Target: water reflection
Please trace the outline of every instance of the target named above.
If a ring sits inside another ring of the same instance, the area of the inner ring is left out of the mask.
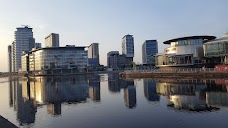
[[[93,101],[100,102],[100,84],[99,77],[96,76],[96,78],[83,76],[79,76],[75,77],[68,77],[50,78],[46,77],[28,78],[20,79],[13,81],[9,82],[9,90],[10,100],[9,102],[10,106],[14,107],[14,110],[17,111],[17,118],[20,124],[29,124],[34,123],[37,110],[37,108],[43,105],[47,105],[47,113],[56,116],[61,115],[61,107],[62,103],[68,104],[85,103],[90,97]]]
[[[92,105],[99,103],[98,105],[102,104],[102,99],[106,99],[106,103],[113,94],[122,96],[120,100],[122,102],[114,101],[119,103],[125,108],[132,109],[131,112],[142,107],[141,105],[147,105],[142,103],[142,98],[152,103],[160,104],[165,102],[166,108],[169,111],[200,112],[206,112],[217,111],[224,107],[228,107],[228,80],[177,80],[173,79],[153,80],[146,79],[142,80],[128,80],[119,78],[119,74],[110,74],[104,77],[97,75],[88,76],[46,77],[27,78],[10,80],[9,85],[9,101],[9,106],[15,110],[16,112],[17,121],[22,125],[34,124],[36,121],[37,110],[43,107],[46,113],[50,115],[54,118],[63,115],[62,107],[74,104],[92,103]],[[103,97],[101,97],[101,91],[104,86],[105,89],[107,85],[107,91]],[[110,109],[111,112],[113,108],[105,108],[104,110]],[[105,84],[101,86],[101,82],[102,80]],[[145,113],[150,111],[149,109]],[[102,113],[101,111],[97,113]]]
[[[206,102],[206,99],[209,98],[205,95],[208,93],[207,90],[208,86],[209,87],[214,85],[211,85],[211,82],[209,83],[201,81],[196,81],[188,80],[190,81],[185,80],[187,81],[173,81],[167,82],[163,81],[161,82],[157,82],[157,93],[158,93],[167,97],[167,98],[170,102],[168,105],[168,107],[172,107],[177,110],[197,111],[206,111],[217,110],[218,108],[212,106]]]
[[[109,74],[108,79],[108,83],[109,91],[113,93],[120,93],[120,90],[123,89],[124,91],[124,99],[126,107],[131,109],[136,107],[136,88],[134,82],[134,80],[130,80],[122,79],[119,78],[119,74]]]
[[[143,80],[144,88],[144,94],[145,98],[149,101],[154,101],[152,102],[159,101],[160,101],[160,97],[156,92],[156,82],[152,80],[145,79]]]

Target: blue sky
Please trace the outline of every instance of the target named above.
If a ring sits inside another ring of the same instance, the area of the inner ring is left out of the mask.
[[[53,32],[60,34],[60,45],[63,46],[67,45],[86,46],[93,42],[98,42],[100,45],[100,63],[106,65],[106,60],[107,52],[115,50],[121,51],[121,39],[126,34],[133,34],[135,41],[135,57],[134,59],[136,63],[141,63],[141,47],[143,42],[148,39],[157,39],[159,44],[159,52],[162,53],[164,48],[169,46],[161,44],[163,41],[179,37],[197,35],[212,35],[220,38],[224,33],[228,32],[228,7],[227,9],[228,1],[226,0],[191,0],[187,1],[181,0],[104,0],[66,0],[62,1],[52,0],[19,0],[0,0],[0,44],[2,48],[0,50],[1,54],[0,59],[1,60],[0,71],[8,71],[7,60],[7,47],[14,39],[14,30],[24,24],[29,25],[33,28],[34,36],[37,42],[44,43],[44,37]]]

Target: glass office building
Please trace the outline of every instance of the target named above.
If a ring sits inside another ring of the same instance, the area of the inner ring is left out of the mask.
[[[155,40],[147,40],[143,43],[142,48],[142,58],[143,64],[150,64],[154,65],[155,63],[155,59],[154,54],[155,56],[158,52],[158,48],[157,41]]]
[[[87,52],[85,49],[85,47],[78,47],[70,46],[68,47],[49,47],[45,48],[35,49],[32,50],[30,55],[29,56],[29,66],[30,71],[35,72],[33,71],[38,72],[42,74],[64,73],[70,73],[85,72],[85,69],[88,63],[88,57]]]
[[[155,60],[155,65],[158,67],[166,68],[170,68],[188,67],[200,67],[204,66],[204,59],[203,44],[208,41],[215,39],[217,37],[211,36],[192,36],[188,37],[185,37],[169,40],[162,43],[171,45],[171,47],[164,49],[164,54],[162,54],[156,55]]]
[[[216,64],[228,64],[228,56],[227,58],[228,54],[228,33],[226,33],[222,38],[216,39],[208,42],[204,44],[204,54],[207,59],[208,64],[209,63]]]

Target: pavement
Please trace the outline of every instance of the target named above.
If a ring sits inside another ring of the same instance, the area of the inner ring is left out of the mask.
[[[0,128],[19,128],[13,124],[6,119],[4,117],[0,116]]]

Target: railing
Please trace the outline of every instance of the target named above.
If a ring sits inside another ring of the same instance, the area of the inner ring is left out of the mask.
[[[163,73],[186,73],[201,72],[227,72],[228,74],[228,70],[221,70],[213,68],[185,68],[181,69],[139,69],[131,70],[127,70],[123,71],[126,73],[131,72],[148,72]]]

